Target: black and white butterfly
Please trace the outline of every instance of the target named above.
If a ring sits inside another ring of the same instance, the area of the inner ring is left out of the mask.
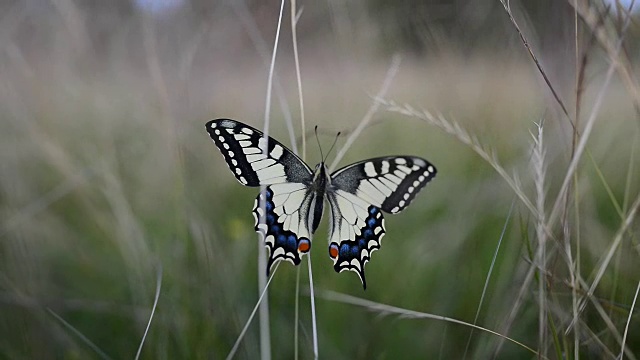
[[[364,270],[365,264],[370,260],[372,252],[380,248],[385,229],[382,211],[395,214],[407,207],[416,195],[436,174],[436,168],[424,159],[412,156],[392,156],[369,159],[346,166],[329,175],[325,162],[320,162],[313,170],[295,154],[273,138],[264,139],[262,132],[248,125],[229,119],[218,119],[207,122],[206,128],[210,136],[223,155],[229,167],[239,182],[246,186],[267,186],[256,198],[253,210],[256,231],[262,235],[269,252],[267,275],[276,261],[287,260],[298,266],[302,257],[311,250],[311,236],[316,230],[322,217],[325,197],[328,201],[331,214],[330,225],[329,256],[333,260],[335,272],[350,270],[357,273],[365,289],[366,285]]]

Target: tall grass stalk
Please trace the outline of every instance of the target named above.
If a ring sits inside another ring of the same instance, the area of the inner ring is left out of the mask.
[[[601,21],[601,16],[596,9],[596,5],[586,1],[568,0],[568,3],[573,6],[584,22],[590,29],[608,56],[610,61],[615,68],[633,102],[637,115],[640,114],[640,85],[637,78],[634,74],[634,69],[626,52],[620,52],[620,45],[625,36],[627,31],[633,20],[631,11],[637,0],[631,0],[625,10],[624,13],[623,23],[619,30],[612,26],[608,28],[600,25]]]
[[[285,2],[285,0],[281,0],[280,8],[272,54],[268,77],[266,93],[264,118],[263,131],[265,142],[268,142],[270,120],[272,88],[275,64],[279,41]],[[267,360],[271,359],[270,330],[269,313],[268,296],[266,300],[260,304],[260,351],[262,360]],[[262,241],[258,242],[258,273],[259,287],[262,292],[267,292],[266,274],[263,270],[267,267],[266,250]],[[260,224],[265,224],[266,220],[265,216],[266,212],[266,202],[262,201],[259,205],[261,209],[259,220]],[[266,200],[266,187],[262,186],[260,196]],[[264,156],[268,156],[268,146],[265,146],[263,152]]]
[[[529,43],[529,42],[521,30],[520,27],[513,16],[510,4],[510,2],[505,0],[500,0],[500,1],[508,15],[511,22],[514,26],[519,36],[529,55],[538,69],[548,87],[551,91],[556,101],[560,106],[564,114],[569,120],[571,123],[571,118],[564,103],[555,89],[546,73],[538,60]],[[570,124],[573,126],[573,123]]]
[[[377,312],[382,315],[397,315],[401,318],[406,319],[431,319],[443,321],[466,326],[475,329],[483,331],[497,336],[515,344],[535,355],[541,356],[545,359],[547,358],[540,354],[535,350],[521,342],[492,330],[466,322],[448,317],[425,313],[388,305],[332,291],[320,291],[318,296],[330,301],[339,302],[363,307],[371,311]]]
[[[234,356],[252,321],[254,316],[258,309],[266,298],[266,296],[264,296],[268,294],[268,287],[277,272],[280,262],[276,262],[274,267],[265,286],[258,299],[257,302],[249,316],[242,330],[238,336],[232,348],[225,359],[231,360]]]
[[[400,105],[394,101],[378,97],[377,101],[381,103],[386,111],[394,112],[412,118],[416,118],[439,128],[450,135],[452,135],[461,142],[469,147],[497,171],[500,176],[506,181],[524,205],[536,216],[537,210],[523,190],[519,178],[514,174],[512,177],[500,164],[494,151],[485,147],[476,137],[472,135],[458,123],[455,121],[449,120],[441,114],[435,115],[426,110],[417,110],[408,104]]]
[[[511,203],[511,205],[501,232],[498,242],[496,246],[490,266],[487,274],[478,305],[474,318],[473,325],[477,325],[478,317],[479,319],[480,312],[484,303],[484,299],[486,294],[496,261],[509,223],[513,212],[516,201],[515,196]],[[474,329],[472,328],[468,338],[463,357],[465,360],[474,333]]]
[[[47,308],[46,310],[58,321],[66,328],[74,334],[83,342],[88,346],[102,359],[107,360],[113,359],[109,356],[86,336],[72,325],[51,309]]]
[[[160,295],[161,290],[162,286],[162,276],[163,272],[161,263],[158,263],[156,285],[156,291],[152,308],[147,325],[146,327],[135,357],[135,360],[138,360],[142,351],[143,346],[148,333],[151,326],[152,321],[154,317]]]
[[[367,126],[368,126],[376,112],[377,112],[381,104],[376,99],[384,98],[394,78],[399,70],[401,62],[401,58],[399,55],[395,55],[392,60],[381,86],[377,94],[367,112],[361,120],[355,130],[350,133],[347,139],[336,155],[329,169],[330,174],[335,169],[339,162],[353,143]]]
[[[546,171],[545,158],[545,152],[543,140],[543,123],[541,122],[537,127],[537,134],[532,136],[534,143],[534,149],[532,158],[533,170],[533,175],[536,192],[536,206],[538,216],[536,220],[536,235],[538,243],[538,249],[536,257],[534,261],[537,263],[539,276],[538,296],[539,314],[539,350],[544,356],[547,348],[546,340],[547,322],[547,310],[546,277],[547,272],[546,259],[547,255],[546,250],[546,243],[547,239],[545,229],[545,175]]]
[[[304,103],[298,48],[297,33],[297,22],[301,13],[297,14],[297,9],[296,0],[291,0],[291,15],[290,19],[291,23],[292,39],[293,51],[300,112],[301,134],[306,133]],[[313,278],[311,262],[311,255],[307,254],[308,268],[308,274],[311,298],[311,314],[312,320],[313,350],[314,358],[318,359],[318,347],[316,317]],[[296,306],[294,320],[294,355],[296,360],[298,359],[299,343],[299,301],[300,269],[297,268],[295,302]],[[302,159],[306,162],[306,139],[303,135],[302,140]]]
[[[315,294],[314,290],[313,281],[311,261],[311,256],[307,256],[308,260],[309,285],[311,304],[312,331],[313,333],[313,349],[314,359],[318,359],[319,349],[318,350],[317,329],[316,317],[315,298]]]
[[[266,72],[270,70],[272,54],[271,48],[263,37],[261,32],[247,5],[245,0],[230,1],[229,3],[238,19],[247,33],[253,46],[264,64]],[[285,94],[284,90],[277,72],[274,72],[273,79],[273,90],[278,101],[289,135],[291,148],[296,154],[298,153],[297,144],[295,140],[295,131],[293,127],[292,113]]]
[[[631,306],[629,310],[629,314],[628,319],[626,323],[623,337],[621,347],[620,353],[618,357],[621,360],[623,359],[623,356],[626,348],[625,346],[629,328],[635,308],[636,303],[640,289],[640,282],[639,280],[636,290]]]

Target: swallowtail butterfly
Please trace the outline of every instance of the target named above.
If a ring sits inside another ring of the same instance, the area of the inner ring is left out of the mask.
[[[371,257],[372,252],[380,248],[382,238],[385,233],[383,212],[395,214],[406,208],[417,194],[436,174],[436,168],[424,159],[412,156],[392,156],[369,159],[346,166],[330,174],[324,162],[320,162],[313,170],[293,152],[271,137],[265,139],[262,132],[248,125],[229,119],[217,119],[206,123],[206,130],[220,151],[233,174],[242,185],[254,187],[261,186],[267,187],[258,196],[254,205],[255,230],[261,234],[269,251],[267,275],[276,261],[285,260],[297,265],[301,262],[301,257],[311,250],[311,236],[316,230],[323,214],[324,200],[328,200],[331,216],[330,223],[329,256],[333,260],[335,272],[349,270],[357,273],[366,290],[364,267]]]

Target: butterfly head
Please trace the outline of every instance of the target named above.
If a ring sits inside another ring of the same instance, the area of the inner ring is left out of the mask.
[[[315,167],[313,178],[313,183],[318,184],[325,184],[329,183],[330,179],[330,178],[327,167],[324,162],[319,162]]]

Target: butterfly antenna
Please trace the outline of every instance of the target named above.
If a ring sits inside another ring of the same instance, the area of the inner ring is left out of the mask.
[[[341,132],[338,132],[336,135],[336,136],[332,145],[328,152],[327,157],[328,157],[331,152],[334,148],[340,135],[341,135]]]
[[[321,155],[321,159],[323,163],[325,159],[326,158],[324,158],[321,146],[319,141],[317,129],[319,127],[316,125],[314,129],[316,140],[320,150]]]

